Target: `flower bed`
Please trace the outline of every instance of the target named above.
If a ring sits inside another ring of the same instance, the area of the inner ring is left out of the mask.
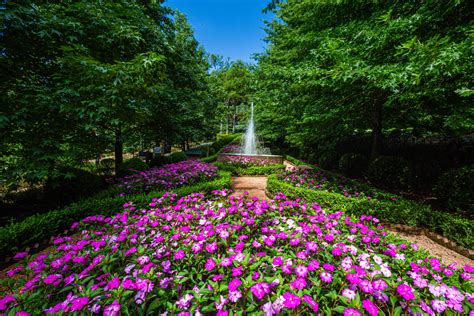
[[[279,178],[297,187],[316,190],[338,193],[349,198],[362,198],[397,201],[398,197],[392,194],[381,192],[369,186],[358,183],[343,176],[326,172],[319,169],[315,169],[313,170],[301,170],[284,172],[279,174]]]
[[[345,213],[324,211],[319,205],[289,200],[277,193],[274,201],[247,201],[228,196],[228,191],[215,191],[215,197],[206,200],[202,194],[194,194],[179,199],[168,193],[159,198],[154,198],[146,209],[136,209],[133,204],[125,203],[123,212],[113,217],[91,216],[72,226],[81,232],[79,238],[59,237],[53,240],[56,252],[31,258],[25,253],[18,253],[19,264],[8,272],[8,278],[2,281],[2,288],[7,290],[0,302],[0,312],[11,314],[21,311],[32,313],[91,312],[109,315],[170,313],[184,315],[205,313],[227,315],[231,312],[263,312],[267,315],[279,313],[309,314],[315,312],[351,315],[386,313],[395,314],[445,312],[467,314],[474,308],[473,285],[470,281],[474,268],[467,266],[457,271],[454,265],[446,266],[416,249],[416,245],[408,245],[385,232],[373,216],[349,217]]]
[[[128,176],[118,180],[117,186],[123,189],[121,195],[143,193],[159,190],[174,188],[212,178],[217,177],[217,167],[211,164],[196,160],[188,160],[180,162],[166,165],[160,168],[154,168]]]

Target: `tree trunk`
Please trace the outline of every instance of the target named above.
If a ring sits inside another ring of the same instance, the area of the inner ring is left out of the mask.
[[[160,155],[163,156],[165,155],[166,145],[166,143],[163,139],[160,144]]]
[[[374,104],[372,115],[372,137],[371,158],[372,160],[376,158],[381,154],[382,140],[382,108],[384,100],[381,98],[376,98]]]
[[[121,134],[121,127],[118,127],[118,128],[115,133],[115,142],[114,146],[115,162],[115,171],[116,175],[119,175],[121,169],[123,164],[123,144]]]

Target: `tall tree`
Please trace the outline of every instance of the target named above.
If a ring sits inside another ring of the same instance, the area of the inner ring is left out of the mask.
[[[472,38],[472,19],[473,11],[469,9],[469,1],[382,1],[351,1],[289,0],[272,2],[268,9],[275,11],[276,18],[267,24],[269,46],[266,52],[260,56],[257,74],[259,86],[257,90],[259,101],[264,107],[259,116],[265,133],[276,139],[284,140],[293,146],[307,152],[330,147],[338,140],[349,135],[372,133],[372,157],[380,153],[384,133],[395,130],[408,132],[414,135],[457,135],[471,131],[473,126],[472,97],[468,96],[473,83]],[[284,121],[286,129],[278,128]]]

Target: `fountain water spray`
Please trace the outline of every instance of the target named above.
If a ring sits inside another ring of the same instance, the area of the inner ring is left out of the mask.
[[[254,121],[254,105],[252,100],[251,107],[251,113],[249,122],[244,136],[242,150],[244,154],[249,155],[253,155],[257,154],[257,141],[255,132]]]

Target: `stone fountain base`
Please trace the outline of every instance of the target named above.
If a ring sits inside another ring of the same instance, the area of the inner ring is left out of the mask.
[[[217,157],[217,161],[220,162],[228,162],[232,161],[232,157],[236,157],[247,158],[252,161],[259,162],[264,162],[270,164],[283,164],[284,158],[283,156],[277,155],[272,155],[254,154],[226,153],[222,153]]]

